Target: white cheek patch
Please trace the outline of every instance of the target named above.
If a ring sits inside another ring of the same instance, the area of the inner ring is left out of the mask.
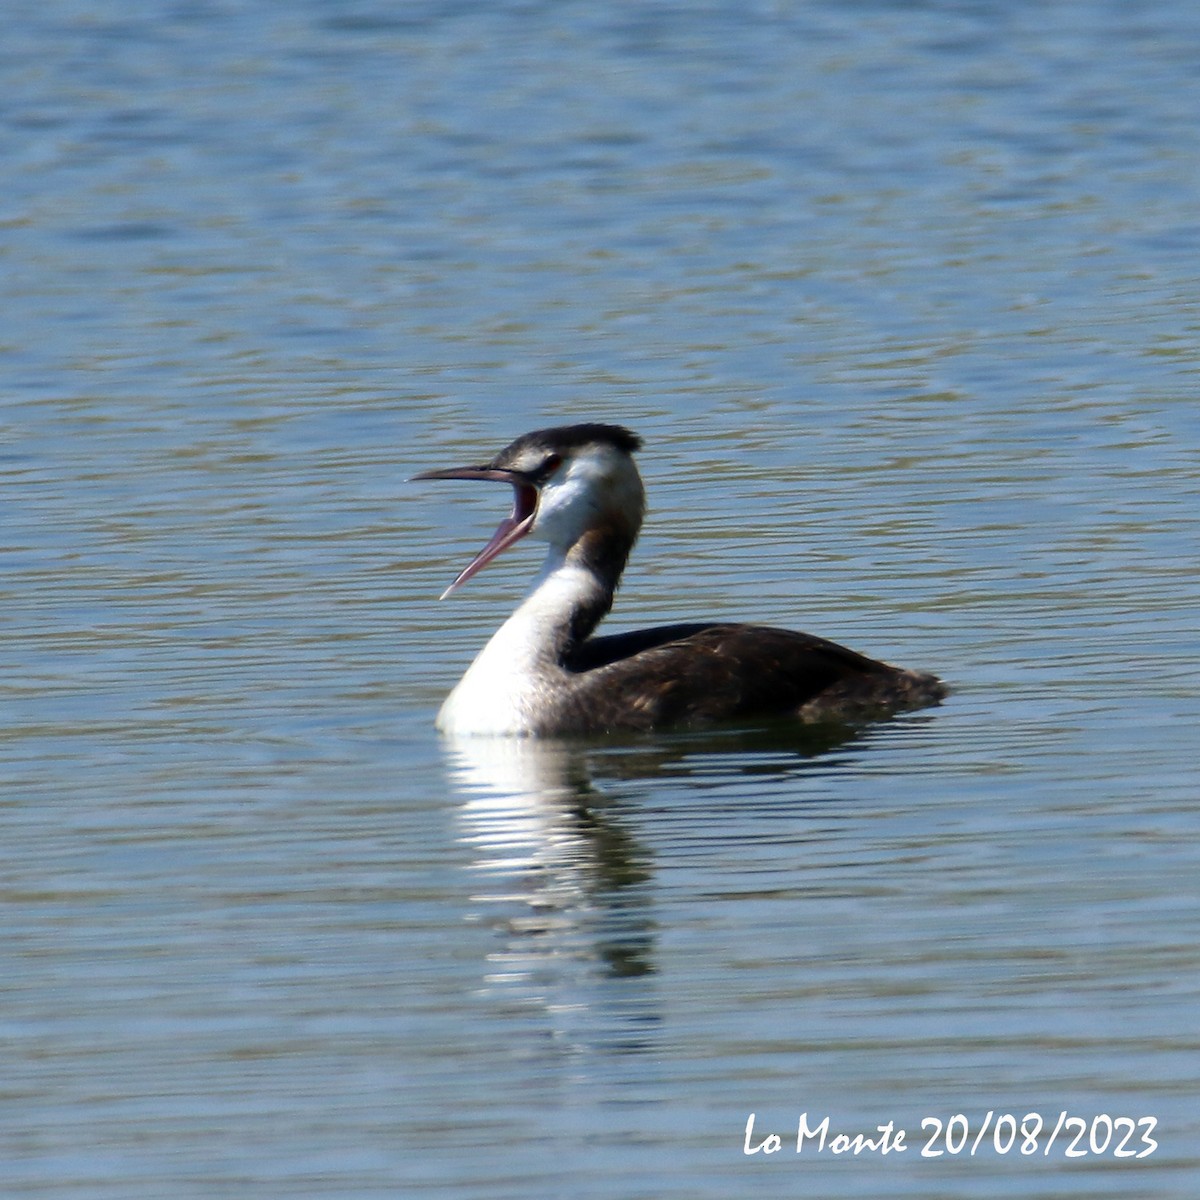
[[[635,509],[640,518],[642,503],[640,481],[626,459],[610,447],[596,446],[588,449],[569,461],[542,489],[537,519],[531,532],[553,544],[565,547],[571,545],[589,528],[598,523],[605,511]]]

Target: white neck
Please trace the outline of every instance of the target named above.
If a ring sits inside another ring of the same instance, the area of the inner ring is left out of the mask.
[[[524,601],[486,644],[442,706],[436,724],[442,732],[452,735],[478,734],[513,735],[534,733],[556,689],[565,686],[567,674],[559,659],[571,635],[573,619],[583,608],[606,603],[611,594],[593,571],[576,562],[569,561],[563,548],[552,545],[544,564]]]

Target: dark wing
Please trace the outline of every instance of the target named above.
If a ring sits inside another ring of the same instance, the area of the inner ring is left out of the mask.
[[[911,706],[911,684],[921,678],[866,657],[830,641],[802,633],[742,624],[704,624],[673,626],[593,639],[579,647],[565,665],[572,671],[570,724],[582,730],[651,729],[667,726],[702,726],[737,719],[782,716],[835,717],[863,709]]]
[[[569,671],[580,673],[630,658],[669,643],[683,643],[694,636],[715,629],[727,629],[731,626],[708,622],[671,625],[590,638],[572,650],[565,664]]]

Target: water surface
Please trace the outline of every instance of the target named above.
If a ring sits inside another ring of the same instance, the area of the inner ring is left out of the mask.
[[[58,0],[11,15],[4,43],[0,456],[4,630],[0,1179],[12,1197],[560,1197],[896,1196],[1165,1197],[1194,1194],[1197,1179],[1196,590],[1199,17],[1185,4],[774,4],[134,3],[112,12]],[[536,551],[520,547],[442,605],[435,598],[488,535],[508,500],[490,489],[403,483],[420,469],[480,460],[529,427],[580,419],[620,420],[641,432],[652,513],[613,618],[614,628],[711,616],[799,626],[951,680],[948,703],[825,745],[770,732],[565,745],[442,744],[431,725],[439,701],[536,568]],[[1158,1149],[1144,1158],[994,1150],[922,1158],[921,1119],[964,1114],[975,1134],[987,1115],[1157,1118]],[[910,1132],[903,1154],[744,1154],[745,1122],[792,1135],[802,1112],[852,1134],[892,1121]]]

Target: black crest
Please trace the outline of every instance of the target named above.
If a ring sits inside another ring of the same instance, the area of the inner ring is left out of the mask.
[[[625,427],[600,423],[581,423],[538,430],[522,435],[498,453],[493,460],[492,466],[502,466],[516,461],[532,451],[543,454],[564,454],[595,443],[608,444],[631,455],[642,447],[642,438]]]

